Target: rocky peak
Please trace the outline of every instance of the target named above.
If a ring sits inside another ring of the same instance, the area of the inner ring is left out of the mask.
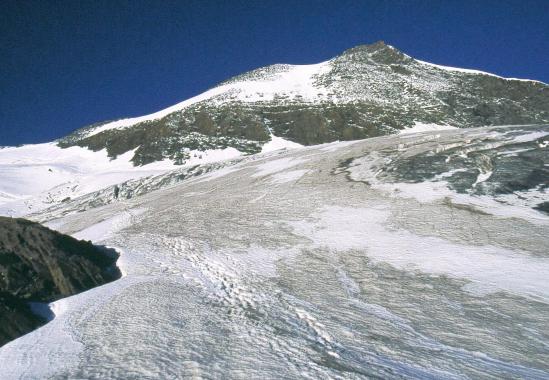
[[[372,44],[359,45],[343,52],[336,60],[342,61],[346,61],[383,64],[387,65],[404,63],[412,60],[412,58],[390,45],[388,45],[383,41],[378,41]]]
[[[310,65],[271,65],[235,77],[191,100],[147,116],[105,125],[98,130],[87,128],[58,141],[61,148],[77,145],[97,151],[106,149],[111,158],[135,149],[132,161],[135,165],[143,165],[168,158],[179,164],[188,163],[191,152],[233,148],[244,154],[258,153],[269,139],[270,134],[304,145],[318,144],[338,140],[358,139],[393,133],[418,123],[470,127],[494,125],[549,123],[549,86],[529,81],[505,80],[496,76],[426,64],[416,60],[382,41],[371,44],[357,46],[328,61]]]

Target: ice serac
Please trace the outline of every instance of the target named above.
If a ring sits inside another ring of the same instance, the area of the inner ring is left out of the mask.
[[[380,41],[374,44],[357,46],[328,61],[310,65],[277,64],[248,72],[228,80],[200,95],[150,115],[98,124],[81,129],[59,141],[59,146],[66,147],[77,145],[94,150],[106,149],[110,158],[132,151],[132,162],[137,166],[168,158],[179,164],[187,162],[195,151],[232,147],[245,154],[260,152],[273,135],[305,146],[339,140],[350,140],[389,134],[420,124],[460,127],[549,123],[549,85],[540,82],[509,79],[478,71],[445,67],[420,61]]]

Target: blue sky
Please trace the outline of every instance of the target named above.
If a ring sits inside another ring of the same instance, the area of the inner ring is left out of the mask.
[[[254,68],[275,63],[315,63],[332,57],[353,46],[382,40],[417,58],[439,64],[484,70],[504,76],[536,79],[549,83],[549,0],[526,0],[354,1],[269,1],[167,1],[33,1],[3,0],[0,15],[0,145],[43,142],[63,136],[75,129],[95,122],[150,113],[195,95],[232,76]]]

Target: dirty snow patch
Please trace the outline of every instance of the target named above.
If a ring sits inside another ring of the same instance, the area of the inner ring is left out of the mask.
[[[143,213],[147,210],[144,208],[140,209],[127,210],[123,212],[80,231],[72,235],[74,238],[79,239],[89,240],[93,242],[99,242],[108,238],[118,231],[119,231],[127,227],[131,224],[133,218]]]
[[[259,177],[277,173],[286,169],[288,169],[308,161],[307,159],[299,158],[286,157],[280,159],[268,161],[264,163],[257,166],[257,172],[251,175],[253,177]]]
[[[427,123],[416,122],[414,126],[409,128],[404,129],[399,132],[399,134],[407,134],[423,132],[444,130],[457,129],[456,127],[452,127],[452,126]]]
[[[312,220],[287,222],[294,228],[295,232],[312,240],[315,245],[336,251],[361,250],[374,261],[387,263],[400,270],[415,271],[469,280],[471,282],[463,289],[479,295],[502,291],[549,302],[549,259],[534,257],[526,253],[493,246],[473,246],[453,243],[437,237],[419,236],[405,230],[388,229],[386,225],[390,220],[391,212],[382,205],[376,208],[327,207],[317,214],[312,215]]]
[[[302,177],[302,176],[308,172],[308,170],[293,170],[295,171],[290,171],[282,172],[274,174],[271,178],[272,182],[280,184],[285,183],[296,181]]]
[[[264,145],[263,145],[261,153],[269,152],[281,149],[293,149],[303,147],[303,145],[293,142],[277,136],[271,135],[271,140]]]

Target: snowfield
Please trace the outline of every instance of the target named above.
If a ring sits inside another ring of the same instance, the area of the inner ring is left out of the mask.
[[[130,180],[159,175],[175,169],[217,162],[236,158],[242,155],[236,148],[228,147],[223,149],[191,150],[190,157],[183,166],[174,165],[171,160],[158,161],[142,166],[135,166],[131,161],[135,151],[130,151],[112,159],[108,157],[106,149],[96,152],[80,147],[60,148],[54,143],[49,143],[0,148],[0,215],[6,215],[15,217],[37,212],[54,205]],[[280,149],[290,149],[302,146],[271,134],[271,140],[261,148],[264,153]]]
[[[33,214],[32,218],[60,231],[120,250],[123,279],[54,303],[55,320],[0,349],[1,379],[67,378],[305,378],[316,379],[403,378],[440,379],[549,379],[549,216],[542,207],[547,198],[548,144],[549,126],[519,126],[461,130],[447,129],[274,151],[222,163],[201,173],[172,182],[182,172],[165,167],[136,180],[145,192],[101,203],[112,191],[96,191]],[[48,167],[68,174],[55,181],[62,183],[79,171],[63,162],[41,162],[20,160],[21,169],[48,178]],[[1,192],[16,196],[17,189],[33,189],[31,181],[2,187]],[[100,175],[97,187],[115,183]],[[10,173],[8,163],[1,173]]]
[[[9,198],[4,200],[0,199],[0,214],[4,215],[17,216],[23,215],[40,210],[69,198],[73,198],[134,178],[139,178],[161,173],[177,167],[168,161],[157,162],[141,167],[134,167],[130,160],[134,152],[128,152],[111,161],[105,150],[96,152],[80,147],[60,148],[54,143],[47,143],[0,149],[0,194],[10,194]]]

